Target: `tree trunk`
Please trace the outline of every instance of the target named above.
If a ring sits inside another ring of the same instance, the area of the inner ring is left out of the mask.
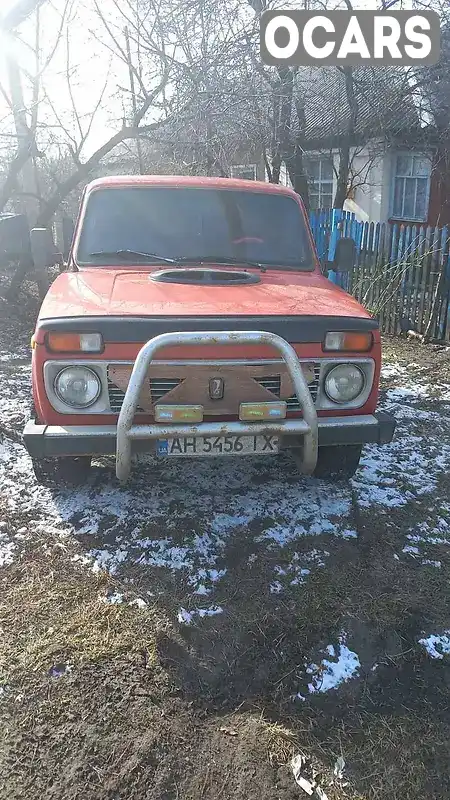
[[[7,175],[0,191],[0,214],[4,209],[16,185],[17,179],[24,165],[30,157],[32,147],[30,142],[28,142],[23,144],[21,148],[18,152],[9,166]]]
[[[273,90],[272,99],[272,122],[271,145],[271,171],[269,177],[269,182],[279,185],[281,165],[282,162],[279,143],[279,129],[280,107],[280,97],[277,84],[276,88]]]
[[[264,164],[267,176],[268,182],[273,183],[273,175],[272,168],[269,161],[265,148],[263,146],[263,156]]]
[[[307,176],[305,173],[303,161],[303,155],[305,147],[306,120],[304,98],[296,95],[295,102],[295,106],[298,124],[298,128],[294,151],[294,173],[291,177],[291,181],[294,189],[302,198],[306,210],[308,214],[310,209],[309,192],[309,185]]]
[[[21,24],[33,13],[48,0],[18,0],[10,10],[6,13],[1,22],[1,27],[5,32],[10,33]]]
[[[339,169],[336,192],[333,204],[333,208],[342,209],[347,198],[351,159],[351,149],[354,139],[358,114],[358,104],[354,89],[353,74],[353,67],[345,67],[343,69],[345,80],[346,98],[350,114],[346,130],[339,151]]]
[[[281,159],[285,162],[286,168],[289,174],[293,166],[293,151],[291,137],[292,104],[293,96],[293,71],[288,67],[279,67],[278,72],[280,83],[280,118],[279,133],[278,137]]]
[[[55,192],[48,200],[45,207],[40,213],[37,222],[37,227],[48,227],[60,205],[66,198],[98,165],[102,158],[106,155],[124,140],[134,138],[139,135],[139,131],[146,132],[157,129],[168,121],[163,121],[151,124],[140,129],[125,127],[120,130],[95,152],[85,163],[80,165],[76,171],[60,184]]]
[[[350,148],[347,139],[347,143],[339,149],[339,168],[336,192],[333,204],[333,207],[337,209],[342,209],[347,198],[350,166]]]
[[[291,147],[290,135],[292,108],[293,80],[293,75],[289,67],[278,67],[278,81],[274,91],[273,100],[273,126],[272,149],[272,183],[279,184],[280,180],[282,163],[284,161],[289,172],[289,166],[286,162],[289,157],[289,151]]]
[[[303,166],[303,149],[297,144],[296,144],[293,157],[288,168],[289,177],[293,187],[294,191],[300,195],[305,206],[307,212],[308,214],[310,209],[309,198],[309,188],[307,176],[305,174]]]
[[[13,56],[9,54],[7,61],[10,94],[11,98],[14,122],[19,151],[23,151],[26,147],[28,142],[32,143],[33,137],[29,128],[23,93],[21,76],[18,64]],[[22,203],[23,209],[26,213],[31,227],[33,227],[38,214],[37,191],[33,161],[31,157],[33,153],[32,147],[28,148],[29,157],[24,159],[21,169],[17,174],[18,181],[22,186],[24,195]]]
[[[135,138],[143,133],[153,132],[169,122],[171,117],[139,128],[139,124],[142,120],[157,96],[167,82],[168,76],[166,72],[157,88],[147,96],[141,107],[135,116],[135,126],[124,126],[98,149],[93,154],[84,164],[80,163],[74,173],[65,180],[48,200],[46,207],[40,212],[36,225],[40,227],[48,227],[59,206],[65,199],[98,165],[102,158],[109,154],[117,145],[126,140]]]
[[[282,160],[281,155],[278,151],[272,158],[272,174],[270,183],[279,184],[280,180],[280,176]]]

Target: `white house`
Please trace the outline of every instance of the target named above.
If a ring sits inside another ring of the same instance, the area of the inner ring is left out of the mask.
[[[350,172],[344,209],[355,213],[359,221],[438,224],[442,206],[437,154],[438,146],[429,115],[418,101],[416,92],[411,89],[409,77],[405,71],[393,68],[355,69],[353,75],[354,89],[357,106],[353,129],[349,134],[350,110],[343,73],[335,68],[300,68],[296,77],[295,91],[301,94],[306,124],[300,139],[303,152],[303,166],[309,178],[309,197],[311,209],[324,209],[332,207],[337,187],[340,153],[344,143],[350,143]],[[260,165],[248,164],[239,168],[241,174],[257,176],[261,171]],[[280,178],[284,184],[291,185],[285,164]]]

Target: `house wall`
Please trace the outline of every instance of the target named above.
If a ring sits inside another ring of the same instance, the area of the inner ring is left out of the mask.
[[[292,188],[292,184],[290,180],[288,172],[284,163],[284,161],[281,165],[280,172],[280,184],[287,187]],[[268,180],[267,175],[266,176],[266,180]]]
[[[450,223],[450,166],[444,157],[435,156],[430,185],[430,194],[427,220],[421,223],[416,220],[396,220],[392,218],[393,189],[396,158],[398,150],[408,151],[408,146],[389,149],[385,149],[382,141],[373,140],[362,148],[354,149],[352,155],[352,169],[355,183],[362,182],[354,191],[353,196],[345,201],[344,210],[354,213],[358,221],[365,222],[411,224],[445,225]],[[337,181],[336,175],[339,168],[339,155],[336,149],[332,154],[334,165],[333,193],[336,193]],[[427,155],[432,158],[432,150],[420,148],[415,151],[421,155]],[[314,155],[325,157],[330,153],[315,151]]]
[[[441,226],[450,225],[450,160],[447,153],[438,153],[435,156],[431,178],[428,225],[433,226]]]
[[[356,181],[361,180],[361,185],[355,189],[353,199],[345,200],[344,209],[354,213],[359,221],[382,222],[387,221],[390,201],[390,161],[389,154],[385,153],[381,145],[374,141],[366,146],[353,151],[352,164],[353,173],[356,174]],[[337,169],[339,161],[337,154],[335,166]]]
[[[388,153],[383,152],[382,144],[375,141],[364,147],[354,148],[352,154],[352,165],[353,171],[361,175],[362,186],[356,188],[353,198],[345,201],[344,210],[354,213],[358,221],[384,222],[388,219],[390,204],[390,157]],[[337,175],[339,168],[339,153],[336,149],[332,154],[334,167],[333,194],[335,194],[337,187]],[[292,186],[284,164],[281,166],[280,181],[281,185]],[[321,151],[307,152],[308,156],[315,155],[325,157],[329,157],[329,152]]]

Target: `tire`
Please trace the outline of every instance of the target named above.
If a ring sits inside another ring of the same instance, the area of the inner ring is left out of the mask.
[[[91,456],[81,456],[79,457],[71,457],[32,459],[33,468],[37,481],[42,485],[55,488],[66,486],[76,486],[83,485],[87,480],[90,472]]]
[[[362,449],[362,445],[347,445],[343,446],[330,446],[320,447],[318,453],[318,461],[313,476],[317,478],[329,478],[337,480],[348,480],[353,476],[358,468]]]

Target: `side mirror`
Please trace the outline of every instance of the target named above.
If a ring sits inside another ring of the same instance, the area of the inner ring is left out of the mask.
[[[337,241],[335,251],[335,256],[333,261],[327,263],[327,269],[342,273],[351,271],[355,265],[356,257],[356,245],[353,239],[349,237],[343,237]]]
[[[63,265],[63,256],[56,251],[51,232],[46,228],[35,228],[30,231],[31,247],[31,253],[36,271],[45,271],[47,268],[56,264]]]

